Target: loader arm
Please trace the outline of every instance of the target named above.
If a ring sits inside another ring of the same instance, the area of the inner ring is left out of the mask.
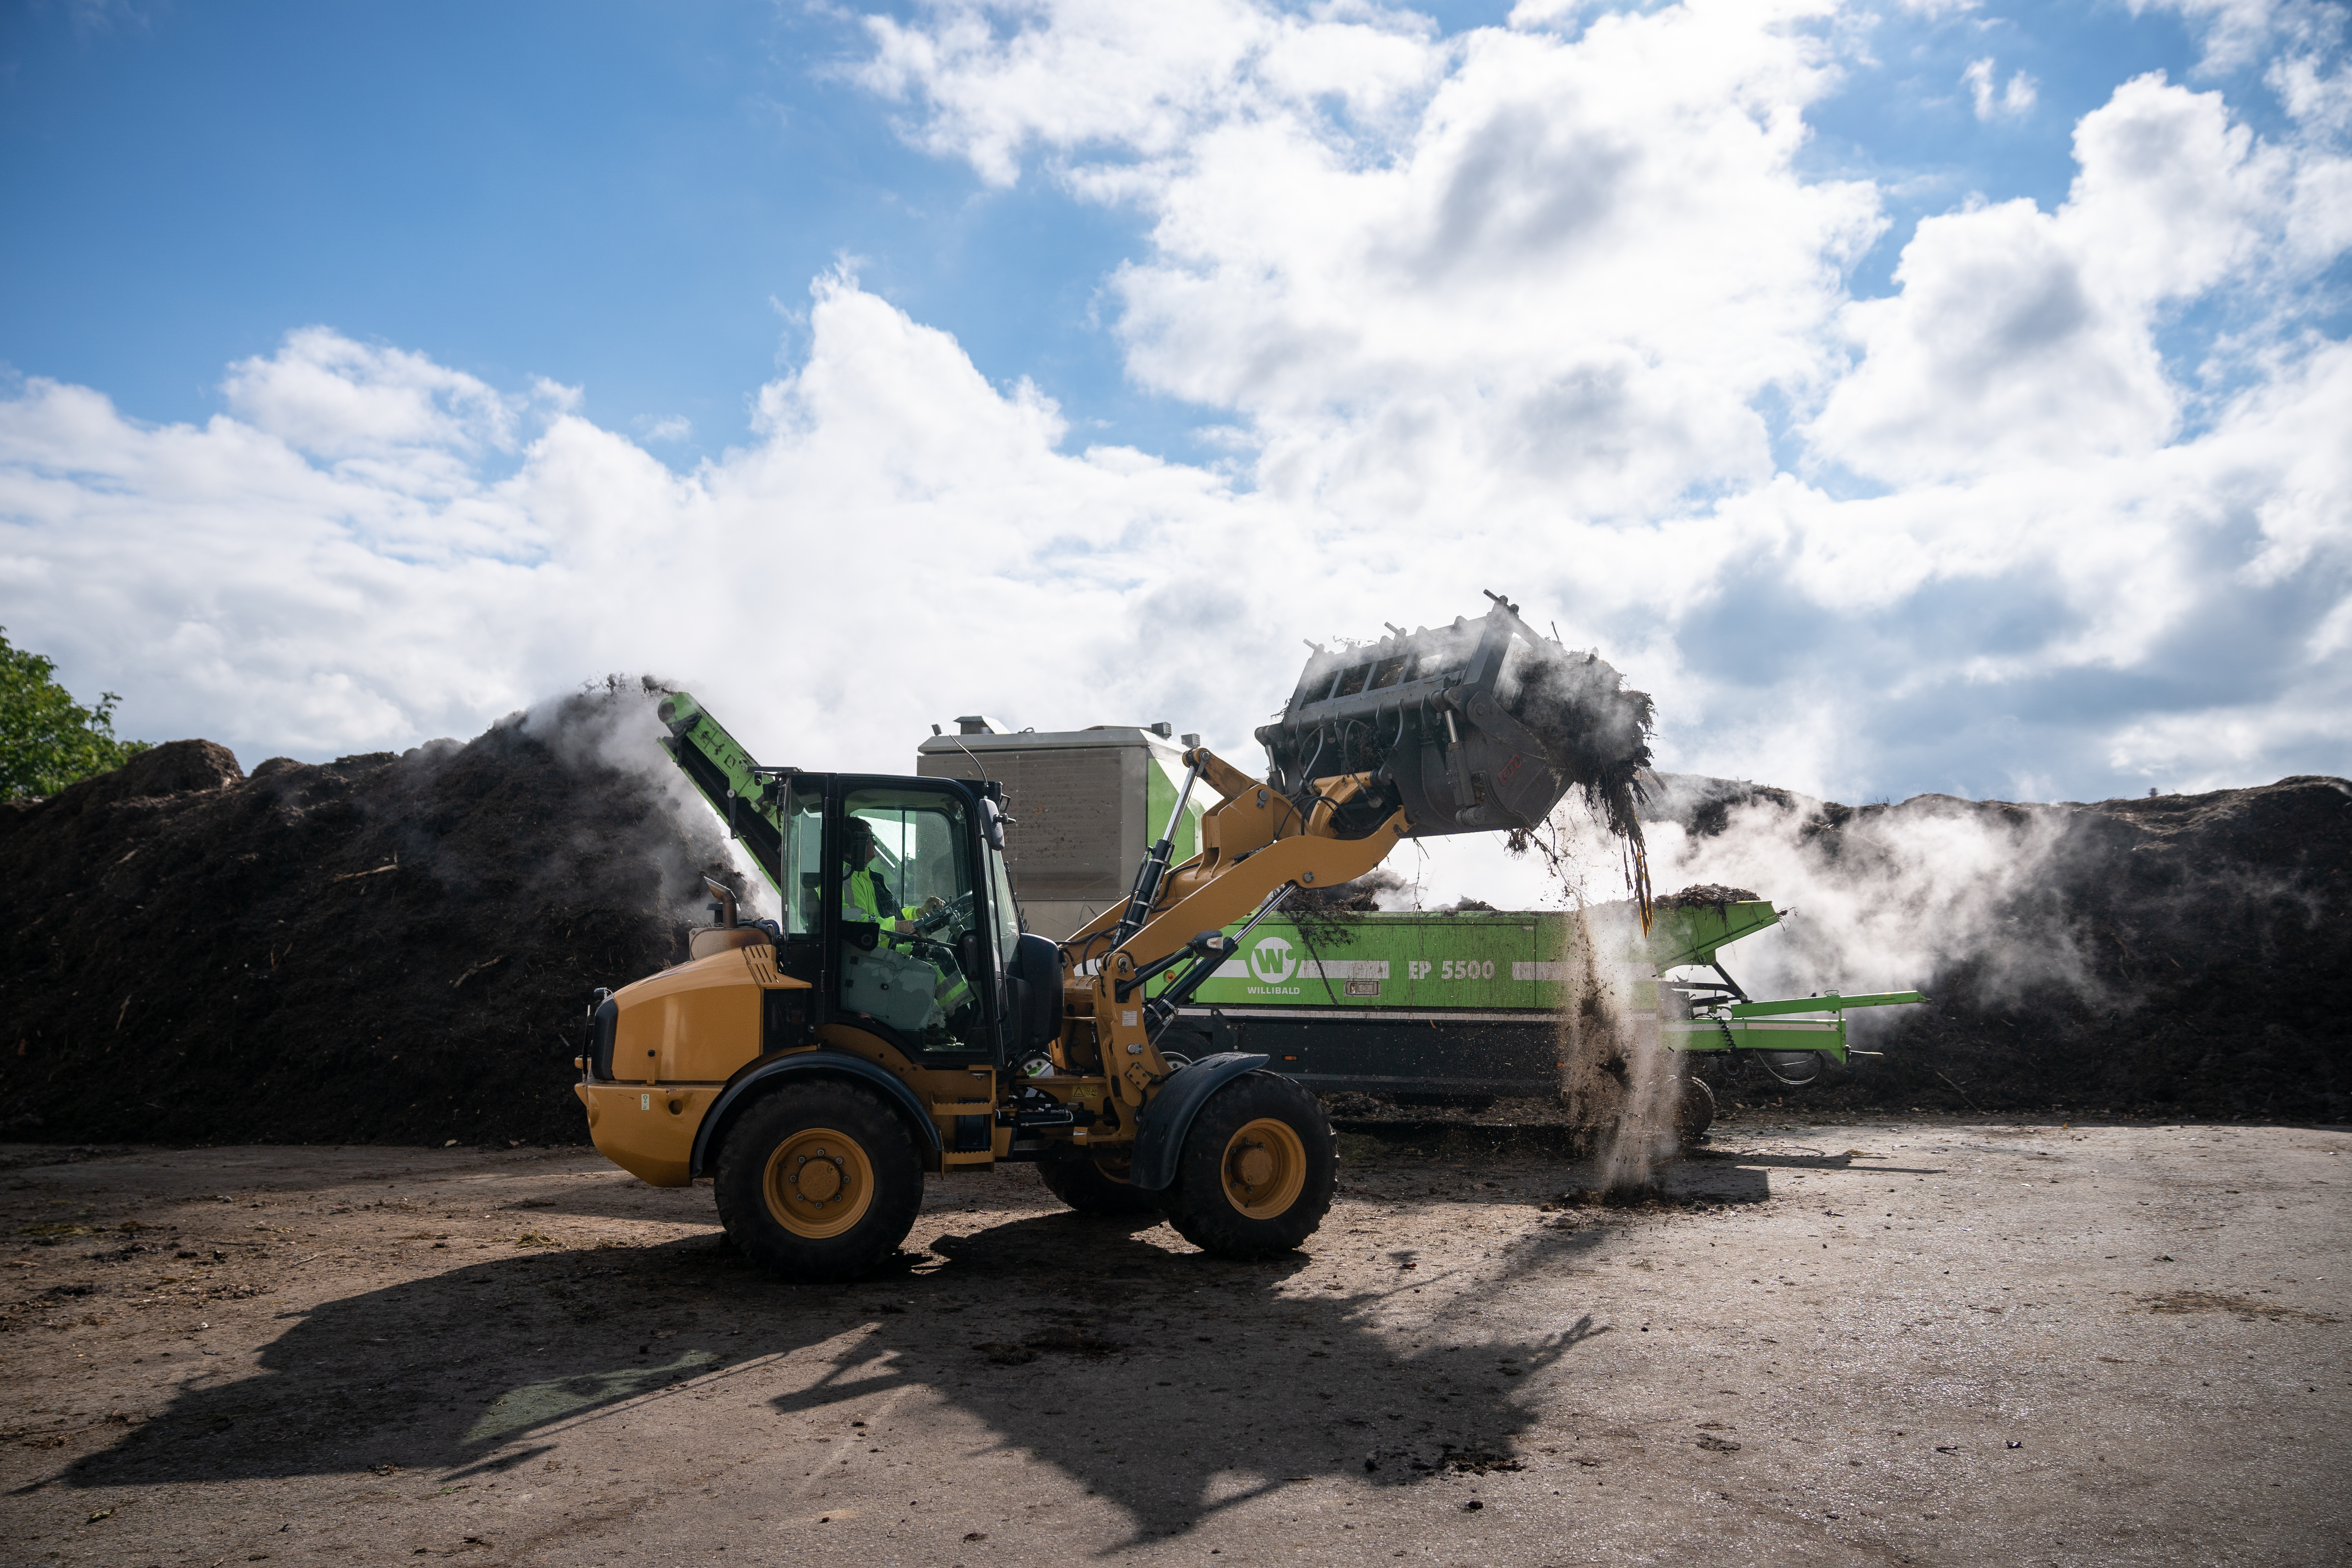
[[[1342,807],[1363,790],[1368,777],[1359,774],[1314,780],[1315,805],[1306,813],[1281,793],[1201,747],[1182,759],[1219,797],[1199,822],[1201,851],[1162,878],[1144,918],[1120,940],[1134,913],[1128,905],[1114,907],[1062,944],[1066,1011],[1064,1052],[1073,1063],[1095,1053],[1118,1100],[1139,1109],[1171,1071],[1153,1040],[1159,1030],[1141,987],[1183,955],[1195,939],[1244,921],[1288,886],[1329,887],[1359,878],[1378,866],[1412,830],[1407,813],[1400,807],[1368,832],[1341,837]],[[1216,954],[1203,952],[1197,962],[1213,965]]]

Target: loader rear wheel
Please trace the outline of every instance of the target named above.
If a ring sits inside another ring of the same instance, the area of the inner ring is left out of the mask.
[[[911,1227],[919,1205],[922,1184],[921,1160],[903,1122],[869,1092],[847,1083],[824,1081],[779,1089],[746,1110],[728,1131],[713,1184],[720,1219],[730,1239],[753,1264],[793,1282],[826,1282],[857,1278],[892,1256]]]
[[[1125,1167],[1111,1170],[1095,1158],[1081,1156],[1040,1162],[1039,1173],[1045,1186],[1075,1212],[1094,1216],[1120,1217],[1157,1213],[1159,1206],[1157,1196],[1131,1186],[1125,1179]]]
[[[1234,1258],[1261,1257],[1294,1248],[1318,1229],[1331,1200],[1337,1170],[1332,1134],[1320,1105],[1300,1086],[1274,1073],[1252,1072],[1236,1079],[1212,1097],[1197,1112],[1179,1156],[1176,1180],[1160,1200],[1171,1222],[1184,1237],[1209,1253]]]

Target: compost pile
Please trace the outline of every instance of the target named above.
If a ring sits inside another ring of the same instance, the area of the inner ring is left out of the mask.
[[[715,821],[671,778],[645,696],[625,688],[576,698],[502,723],[475,740],[305,765],[277,758],[244,775],[230,752],[204,740],[172,742],[46,801],[0,805],[0,1134],[22,1141],[581,1142],[585,1126],[569,1087],[587,996],[683,960],[707,871],[740,889]],[[1647,812],[1725,844],[1767,810],[1790,881],[1756,881],[1806,931],[1805,890],[1847,879],[1900,894],[1904,874],[1890,847],[1935,822],[1991,825],[2032,846],[2035,868],[1990,916],[2005,937],[1910,977],[1934,1003],[1876,1013],[1877,1049],[1795,1096],[1750,1075],[1716,1082],[1727,1101],[1823,1108],[2352,1119],[2352,1030],[2334,993],[2352,959],[2352,784],[2301,776],[2258,788],[2084,805],[2021,805],[1933,796],[1854,809],[1744,784],[1670,776]],[[1289,908],[1328,937],[1398,882],[1383,870]],[[2036,980],[2001,953],[2064,950],[2074,966]],[[1661,900],[1737,901],[1746,889],[1706,884]]]
[[[1759,895],[1754,890],[1715,884],[1703,884],[1685,888],[1681,891],[1656,896],[1653,902],[1657,909],[1717,906],[1757,900]]]
[[[439,1142],[583,1142],[585,1123],[569,1085],[590,988],[619,985],[683,959],[704,869],[735,882],[717,826],[677,810],[659,774],[620,766],[637,746],[663,771],[648,702],[634,690],[604,690],[509,720],[475,740],[305,765],[277,758],[244,776],[230,752],[205,740],[171,742],[47,800],[0,806],[0,1138],[41,1141]]]
[[[2086,804],[2021,805],[1932,795],[1858,809],[1722,780],[1669,779],[1662,808],[1700,839],[1742,831],[1741,811],[1760,805],[1795,842],[1789,882],[1762,885],[1762,896],[1798,909],[1789,931],[1803,941],[1805,886],[1859,885],[1883,890],[1888,907],[1901,899],[1906,873],[1893,849],[1955,826],[2006,836],[2032,866],[1984,917],[1982,934],[1914,982],[1932,1004],[1854,1016],[1874,1026],[1864,1043],[1886,1054],[1830,1069],[1813,1088],[1789,1095],[1753,1073],[1727,1080],[1714,1062],[1706,1072],[1728,1101],[1781,1098],[1790,1107],[2098,1113],[2352,1120],[2352,1028],[2336,989],[2352,971],[2352,784],[2328,776],[2294,776],[2262,787]],[[2039,972],[2020,957],[2063,955]],[[1684,897],[1740,893],[1738,889],[1695,889]],[[1740,949],[1725,954],[1738,973]]]

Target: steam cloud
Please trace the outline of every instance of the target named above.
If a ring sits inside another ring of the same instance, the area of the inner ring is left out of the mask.
[[[1927,795],[1895,805],[1851,809],[1779,792],[1667,774],[1652,836],[1654,866],[1662,886],[1716,881],[1756,889],[1783,912],[1782,926],[1743,942],[1725,962],[1755,994],[1802,995],[1834,988],[1845,992],[1933,988],[1962,972],[1974,1003],[2000,1003],[2059,987],[2095,1003],[2103,989],[2082,946],[2082,933],[2059,896],[2072,824],[2066,807],[1980,804]],[[1897,1021],[1895,1014],[1854,1014],[1854,1031],[1865,1037]]]
[[[716,814],[659,747],[667,731],[655,714],[656,701],[675,688],[656,677],[610,675],[575,693],[542,701],[507,721],[543,744],[571,771],[587,775],[608,769],[646,786],[680,830],[677,840],[648,840],[642,852],[657,854],[662,860],[663,889],[677,898],[676,917],[692,925],[708,924],[701,878],[707,871],[730,883],[747,919],[760,911],[772,916],[772,893],[741,847],[719,831]],[[583,856],[604,852],[611,847],[583,840],[575,846]]]

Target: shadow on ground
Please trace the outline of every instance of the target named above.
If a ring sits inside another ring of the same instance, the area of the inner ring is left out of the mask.
[[[883,1276],[854,1286],[792,1288],[758,1275],[710,1237],[651,1247],[542,1253],[472,1265],[290,1314],[253,1372],[227,1373],[183,1387],[165,1409],[60,1479],[93,1488],[396,1468],[459,1477],[515,1468],[548,1451],[573,1426],[739,1376],[793,1384],[767,1402],[800,1431],[814,1416],[870,1413],[877,1396],[918,1388],[974,1415],[1009,1448],[1048,1461],[1131,1515],[1136,1539],[1179,1531],[1222,1509],[1290,1481],[1339,1474],[1404,1486],[1449,1471],[1512,1466],[1513,1447],[1530,1424],[1527,1390],[1610,1325],[1572,1317],[1531,1341],[1480,1337],[1474,1317],[1448,1317],[1455,1283],[1409,1254],[1347,1237],[1381,1261],[1381,1289],[1305,1289],[1306,1255],[1241,1264],[1157,1245],[1148,1225],[1060,1214],[1025,1217],[940,1239]],[[1518,1274],[1589,1249],[1600,1229],[1536,1228],[1501,1267]],[[814,1376],[773,1359],[840,1339]],[[1397,1297],[1426,1335],[1370,1321]],[[780,1458],[776,1486],[807,1473]]]
[[[1855,1168],[1854,1155],[1771,1152],[1701,1150],[1687,1154],[1675,1173],[1681,1184],[1696,1193],[1725,1171],[1751,1167],[1755,1182],[1759,1184],[1769,1169],[1842,1171]],[[1868,1171],[1920,1175],[1945,1173],[1945,1167],[1915,1167],[1894,1165],[1873,1158],[1859,1168]],[[1758,1186],[1757,1197],[1768,1195]]]

